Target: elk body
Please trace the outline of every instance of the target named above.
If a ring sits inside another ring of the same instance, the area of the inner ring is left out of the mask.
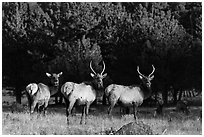
[[[26,94],[28,99],[28,103],[31,115],[34,111],[37,105],[37,110],[39,111],[42,106],[42,111],[43,111],[45,115],[46,111],[50,97],[52,94],[56,92],[56,87],[60,86],[59,85],[59,78],[61,74],[62,76],[62,72],[58,74],[52,74],[46,73],[46,74],[50,79],[50,84],[48,85],[46,85],[42,83],[37,83],[39,84],[33,83],[29,84],[26,88]]]
[[[97,90],[101,88],[103,88],[103,78],[106,77],[107,74],[103,74],[103,73],[105,69],[105,63],[103,62],[104,67],[103,68],[102,72],[100,74],[95,72],[92,67],[92,62],[90,62],[90,67],[93,73],[90,73],[93,78],[93,81],[89,82],[83,82],[79,84],[71,82],[66,82],[61,88],[61,92],[64,96],[64,99],[66,104],[66,108],[67,124],[69,124],[69,117],[73,108],[74,105],[77,105],[82,106],[82,114],[80,124],[82,124],[85,118],[85,124],[86,122],[86,118],[89,112],[89,108],[92,103],[96,100],[97,94]]]
[[[137,107],[141,105],[143,102],[143,100],[148,99],[146,98],[150,97],[152,91],[151,88],[151,81],[154,77],[154,75],[151,75],[154,73],[155,69],[153,65],[152,64],[153,69],[152,73],[148,76],[146,76],[140,73],[138,65],[137,70],[139,74],[139,78],[141,79],[142,83],[139,85],[130,86],[126,86],[114,84],[109,85],[105,90],[105,93],[108,98],[110,106],[109,106],[108,110],[108,114],[111,114],[111,112],[117,102],[124,106],[131,106],[133,107],[134,117],[136,120],[136,111]]]

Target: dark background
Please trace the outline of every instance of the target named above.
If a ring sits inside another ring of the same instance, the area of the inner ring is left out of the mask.
[[[173,2],[169,3],[153,3],[149,2],[127,3],[61,3],[57,2],[49,3],[43,3],[19,2],[21,3],[3,2],[2,6],[2,61],[3,87],[11,86],[15,88],[16,102],[21,103],[22,92],[30,82],[43,82],[47,80],[45,72],[54,73],[63,72],[62,83],[68,81],[79,82],[91,80],[90,73],[89,63],[92,59],[94,69],[99,73],[103,66],[101,62],[103,60],[107,66],[105,72],[109,75],[105,80],[105,87],[112,83],[126,85],[130,85],[140,83],[136,69],[139,64],[140,71],[147,76],[152,70],[152,63],[156,69],[154,74],[155,78],[152,82],[152,88],[155,96],[161,92],[163,101],[166,105],[169,92],[173,97],[174,104],[181,99],[181,95],[183,91],[192,90],[201,93],[202,83],[202,3],[195,2],[191,3],[182,2],[178,3]]]

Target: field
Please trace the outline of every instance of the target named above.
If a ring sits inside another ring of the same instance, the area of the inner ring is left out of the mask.
[[[90,112],[88,118],[87,125],[80,125],[80,119],[81,113],[77,110],[75,111],[73,116],[70,119],[70,125],[66,125],[65,107],[53,105],[53,101],[51,99],[47,115],[45,116],[35,113],[31,116],[28,112],[27,104],[27,100],[25,96],[22,99],[22,105],[16,104],[14,103],[15,97],[8,91],[3,90],[2,99],[3,112],[2,113],[2,134],[7,135],[63,135],[67,134],[76,135],[82,135],[93,134],[100,135],[105,134],[112,129],[113,130],[117,130],[124,125],[134,121],[133,115],[120,115],[119,111],[119,107],[114,107],[112,119],[107,114],[107,106],[100,105],[96,107],[97,106],[91,106]],[[146,108],[139,107],[138,112],[138,119],[144,123],[150,126],[153,131],[153,134],[179,135],[202,135],[202,124],[200,120],[198,120],[199,116],[199,111],[203,108],[200,106],[190,106],[190,113],[188,116],[184,114],[173,111],[174,107],[164,107],[164,116],[153,117],[154,108]]]

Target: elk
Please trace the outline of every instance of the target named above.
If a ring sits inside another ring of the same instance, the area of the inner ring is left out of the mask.
[[[154,77],[153,72],[154,74],[155,69],[153,65],[152,64],[153,70],[148,76],[143,75],[139,70],[139,66],[137,66],[137,71],[139,74],[139,78],[140,78],[142,82],[140,85],[126,86],[114,84],[109,85],[105,90],[105,93],[108,98],[110,106],[109,106],[108,110],[108,114],[110,115],[112,111],[112,110],[117,102],[123,105],[124,106],[131,106],[133,107],[134,117],[135,121],[137,119],[136,115],[136,111],[137,107],[141,105],[143,102],[143,100],[147,99],[151,94],[152,93],[151,86],[151,81]]]
[[[49,100],[51,95],[56,93],[58,90],[59,82],[59,78],[62,74],[62,72],[58,74],[53,73],[53,74],[46,73],[46,75],[50,78],[50,82],[49,85],[46,85],[42,83],[37,83],[39,84],[34,83],[30,83],[26,88],[26,93],[28,100],[29,110],[30,108],[30,114],[32,114],[37,104],[37,111],[40,111],[41,106],[42,108],[43,113],[44,111],[44,115],[45,115]]]
[[[62,74],[62,72],[58,73],[60,74],[53,73],[51,74],[47,73],[45,74],[49,77],[49,81],[48,85],[50,89],[51,98],[53,95],[55,98],[55,102],[57,105],[58,101],[58,95],[60,97],[60,101],[61,99],[60,84],[60,80],[59,79]]]
[[[97,95],[97,91],[101,88],[103,88],[103,77],[104,79],[107,75],[107,73],[103,74],[105,70],[105,64],[103,60],[103,66],[104,66],[102,71],[100,74],[95,72],[93,68],[92,67],[92,60],[90,63],[90,69],[91,69],[93,73],[90,73],[90,74],[93,79],[93,81],[89,82],[83,82],[79,84],[77,83],[70,82],[66,82],[61,88],[61,92],[64,96],[65,104],[66,104],[66,108],[67,124],[69,124],[69,117],[71,113],[72,109],[74,105],[82,106],[82,112],[80,124],[82,124],[85,119],[85,124],[86,122],[87,116],[89,112],[89,108],[92,103],[96,100]]]

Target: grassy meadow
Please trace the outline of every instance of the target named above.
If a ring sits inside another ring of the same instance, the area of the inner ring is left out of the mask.
[[[79,125],[81,116],[80,111],[76,110],[74,113],[74,116],[70,117],[70,123],[68,126],[66,122],[65,107],[61,106],[52,105],[53,103],[51,99],[50,104],[47,115],[45,116],[35,113],[31,115],[28,112],[27,104],[27,100],[24,96],[22,99],[22,105],[19,105],[12,102],[15,100],[14,96],[6,94],[3,94],[2,99],[3,112],[2,113],[2,134],[5,135],[64,135],[68,134],[73,135],[103,135],[107,133],[110,129],[117,130],[124,125],[134,121],[133,115],[120,115],[119,111],[119,107],[115,107],[113,111],[113,116],[109,117],[107,114],[107,106],[98,105],[96,109],[96,106],[91,106],[90,112],[88,118],[86,125]],[[200,107],[190,107],[191,114],[187,116],[181,113],[175,112],[170,107],[164,108],[164,112],[163,116],[153,117],[154,108],[145,108],[139,107],[138,112],[138,119],[142,121],[146,124],[150,126],[153,131],[153,134],[179,135],[202,135],[202,123],[198,120],[199,112],[202,108]]]

